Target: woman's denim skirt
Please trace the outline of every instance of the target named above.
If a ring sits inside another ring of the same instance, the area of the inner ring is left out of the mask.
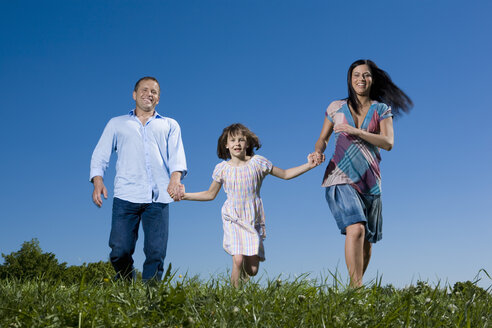
[[[382,210],[381,195],[373,195],[361,194],[354,189],[351,185],[346,184],[327,186],[325,196],[331,211],[342,234],[346,234],[346,227],[353,224],[361,222],[365,223],[365,237],[369,242],[374,243],[382,239]]]

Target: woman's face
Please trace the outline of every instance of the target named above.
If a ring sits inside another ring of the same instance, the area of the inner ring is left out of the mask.
[[[372,79],[372,74],[368,65],[364,64],[355,67],[352,72],[352,86],[356,94],[360,96],[369,96],[373,80]]]

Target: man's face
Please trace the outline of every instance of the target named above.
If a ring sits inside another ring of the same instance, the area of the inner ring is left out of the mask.
[[[160,89],[158,83],[152,80],[144,80],[139,83],[137,90],[133,92],[133,98],[136,103],[136,108],[142,111],[147,112],[153,112],[156,106],[159,102],[160,96]]]

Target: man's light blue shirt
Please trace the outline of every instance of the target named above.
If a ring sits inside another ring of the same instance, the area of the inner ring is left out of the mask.
[[[153,202],[168,203],[173,201],[167,192],[171,173],[177,171],[182,172],[182,177],[186,176],[187,170],[184,148],[182,143],[180,127],[176,121],[170,118],[164,117],[155,112],[144,126],[131,110],[129,114],[112,118],[107,124],[94,150],[91,161],[90,180],[97,176],[103,177],[109,163],[112,152],[117,152],[116,173],[114,184],[114,197],[135,203],[149,203]]]

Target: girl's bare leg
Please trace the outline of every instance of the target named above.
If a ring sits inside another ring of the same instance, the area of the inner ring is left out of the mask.
[[[347,227],[346,230],[345,251],[345,255],[346,263],[349,273],[350,279],[350,287],[358,287],[362,286],[362,278],[364,270],[364,251],[365,231],[365,227],[363,223],[357,223]]]
[[[243,255],[233,255],[233,263],[231,277],[231,283],[235,288],[239,287],[240,272],[241,272],[243,261]]]

